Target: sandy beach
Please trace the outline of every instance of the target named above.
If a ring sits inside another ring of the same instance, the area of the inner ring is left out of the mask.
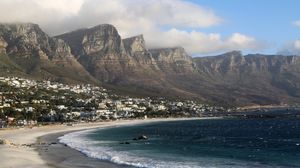
[[[101,127],[107,127],[116,125],[129,124],[136,124],[144,122],[148,122],[143,120],[127,121],[122,121],[101,122],[97,123],[77,124],[72,126],[62,125],[58,125],[38,127],[28,128],[10,129],[0,130],[0,139],[6,140],[9,144],[0,145],[1,168],[19,168],[17,167],[28,168],[55,167],[58,165],[52,165],[53,162],[59,163],[59,156],[54,162],[53,158],[47,159],[45,153],[41,156],[38,151],[41,147],[41,145],[46,145],[51,141],[56,142],[57,137],[66,133],[79,130],[89,129]],[[80,153],[72,149],[72,153]],[[50,136],[44,136],[48,134]],[[59,154],[59,151],[55,152]],[[67,167],[66,165],[61,167]]]
[[[150,122],[155,122],[177,120],[185,120],[183,119],[149,119],[147,120],[128,120],[105,122],[76,124],[72,126],[62,125],[58,125],[38,127],[29,128],[9,129],[0,130],[0,139],[4,140],[8,143],[0,146],[0,160],[2,168],[30,168],[53,167],[62,167],[66,168],[73,167],[93,167],[93,165],[99,165],[96,167],[125,167],[127,166],[117,165],[112,163],[89,158],[78,152],[57,142],[57,137],[61,136],[69,132],[102,127],[106,127],[133,124],[138,124]]]

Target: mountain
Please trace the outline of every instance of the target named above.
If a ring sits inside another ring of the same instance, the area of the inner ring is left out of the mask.
[[[55,80],[71,82],[82,82],[84,81],[95,82],[94,78],[82,67],[71,53],[71,49],[63,40],[49,37],[47,34],[42,31],[38,25],[29,23],[19,24],[0,24],[0,47],[2,64],[5,59],[5,62],[12,65],[17,68],[18,73],[23,74],[37,78],[41,78]],[[16,69],[12,68],[14,72],[9,72],[12,74],[16,73]],[[7,65],[5,63],[2,67]]]
[[[25,23],[27,24],[0,24],[0,75],[17,75],[69,82],[76,82],[99,83],[120,93],[147,96],[159,96],[184,99],[194,99],[218,104],[229,105],[285,104],[295,104],[299,102],[300,98],[300,57],[296,56],[266,55],[258,54],[242,55],[240,51],[234,51],[216,56],[192,58],[182,47],[148,49],[143,35],[122,39],[117,30],[114,26],[106,24],[84,29],[77,30],[54,37],[50,37],[35,24]]]
[[[214,86],[214,93],[218,99],[223,100],[237,104],[270,104],[293,103],[299,102],[300,94],[300,84],[299,86],[300,78],[300,57],[296,56],[265,55],[257,54],[252,54],[244,56],[239,51],[235,51],[213,57],[193,58],[201,74]],[[211,91],[206,95],[212,95]]]
[[[191,57],[186,54],[183,48],[177,49],[170,49],[148,50],[146,47],[145,41],[142,35],[137,36],[125,39],[121,39],[120,35],[114,26],[106,24],[87,29],[83,29],[57,36],[56,38],[62,39],[70,45],[72,52],[78,60],[93,77],[111,86],[116,86],[119,91],[130,92],[134,94],[149,95],[157,96],[162,95],[180,96],[182,95],[187,96],[192,94],[177,87],[174,81],[170,81],[167,79],[168,75],[181,71],[180,68],[175,68],[179,66],[184,67],[186,59],[191,63]],[[164,67],[164,63],[167,63],[168,67]],[[151,52],[157,53],[154,56]],[[164,58],[166,56],[169,58]]]

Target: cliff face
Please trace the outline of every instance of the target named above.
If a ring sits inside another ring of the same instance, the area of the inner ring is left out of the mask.
[[[299,56],[288,56],[272,55],[268,55],[252,54],[244,56],[238,51],[234,51],[232,52],[226,53],[218,56],[212,57],[195,58],[194,60],[198,67],[203,71],[210,73],[217,73],[226,74],[235,72],[238,73],[253,72],[251,73],[266,72],[279,72],[293,65],[299,64]]]
[[[201,74],[203,78],[210,82],[211,86],[213,86],[213,90],[217,90],[213,99],[226,100],[226,99],[230,102],[238,104],[278,104],[286,102],[295,102],[299,100],[300,96],[300,91],[299,93],[300,85],[298,84],[300,81],[300,57],[296,56],[265,55],[253,54],[244,56],[239,52],[236,51],[213,57],[194,58],[194,61],[198,68],[199,73]],[[208,95],[214,95],[206,90],[200,91]]]
[[[71,47],[72,51],[78,59],[79,62],[94,76],[98,79],[102,81],[109,82],[113,82],[121,79],[126,71],[130,71],[130,69],[135,63],[127,54],[120,36],[115,28],[111,25],[101,25],[88,29],[84,29],[68,33],[57,37],[62,39],[66,41]]]
[[[161,94],[166,92],[170,92],[181,94],[182,90],[177,88],[174,84],[173,77],[168,78],[168,74],[174,74],[187,71],[186,70],[185,64],[191,64],[191,58],[185,53],[183,48],[173,49],[165,49],[168,51],[160,50],[158,51],[163,53],[161,54],[153,56],[152,52],[147,49],[145,41],[142,35],[136,36],[122,40],[114,26],[110,25],[101,25],[91,28],[78,30],[55,37],[65,40],[70,46],[72,52],[78,60],[95,78],[108,84],[123,88],[127,91],[133,90],[135,93],[137,92],[149,94]],[[165,68],[164,64],[165,61],[168,63]]]
[[[126,52],[140,65],[144,68],[146,68],[154,70],[160,70],[158,66],[157,67],[157,62],[153,57],[146,47],[146,44],[143,35],[140,35],[129,38],[123,40]]]
[[[58,79],[63,80],[63,78],[76,81],[80,78],[73,79],[69,73],[77,73],[79,77],[91,80],[92,78],[78,62],[75,58],[71,53],[71,48],[62,40],[56,39],[50,37],[40,29],[38,25],[29,23],[23,24],[0,24],[0,47],[3,53],[7,54],[11,60],[23,69],[25,73],[30,74],[41,77],[53,79]]]
[[[150,52],[157,63],[160,69],[164,70],[165,71],[177,73],[187,73],[192,72],[196,69],[195,68],[193,64],[192,58],[185,52],[184,48],[180,47],[175,47],[177,48],[170,48],[154,49],[150,50]]]
[[[122,54],[124,51],[124,47],[121,38],[116,29],[116,28],[110,25],[100,25],[89,29],[85,32],[81,42],[82,44],[83,49],[86,55],[89,55],[97,53],[104,53],[102,54],[115,53]]]

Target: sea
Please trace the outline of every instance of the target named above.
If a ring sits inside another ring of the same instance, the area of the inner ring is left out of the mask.
[[[188,120],[172,121],[154,122],[145,124],[121,126],[102,128],[70,133],[59,138],[61,143],[65,143],[70,147],[80,151],[89,157],[95,158],[112,162],[122,165],[128,165],[133,167],[150,168],[189,168],[222,167],[226,168],[249,167],[260,167],[264,168],[273,167],[300,167],[300,118],[282,118],[262,119],[258,118],[246,119],[230,118],[232,119],[210,119]],[[148,139],[134,140],[143,135]]]

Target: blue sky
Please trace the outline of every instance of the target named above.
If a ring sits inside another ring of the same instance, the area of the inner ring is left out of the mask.
[[[191,0],[189,1],[211,9],[219,16],[223,19],[223,23],[219,25],[199,30],[199,31],[210,32],[218,32],[224,35],[228,35],[234,32],[238,32],[252,36],[268,44],[267,48],[261,51],[265,53],[272,54],[276,53],[278,50],[286,44],[294,41],[300,38],[300,28],[292,24],[295,20],[300,20],[300,11],[299,13],[300,1],[298,0],[228,0],[224,1],[216,0]]]

